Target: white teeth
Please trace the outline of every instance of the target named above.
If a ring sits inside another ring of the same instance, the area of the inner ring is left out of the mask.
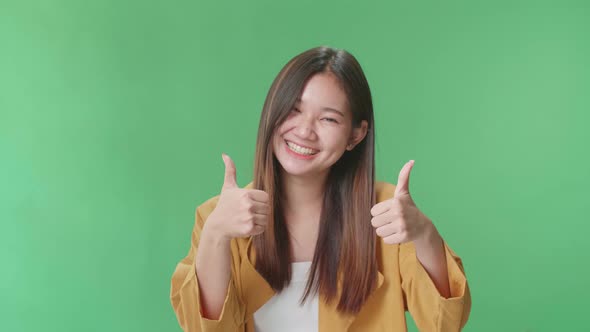
[[[287,145],[288,145],[290,149],[298,153],[308,155],[312,155],[316,153],[317,153],[317,151],[299,146],[294,143],[287,141]]]

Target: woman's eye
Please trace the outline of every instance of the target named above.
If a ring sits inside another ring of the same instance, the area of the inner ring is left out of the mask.
[[[338,124],[338,121],[336,119],[330,118],[322,118],[324,119],[328,121],[328,122],[332,122],[333,123]],[[297,108],[295,106],[291,111],[293,112],[300,113],[302,112]]]

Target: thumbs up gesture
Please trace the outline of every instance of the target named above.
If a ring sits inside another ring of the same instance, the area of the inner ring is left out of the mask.
[[[223,153],[223,158],[225,165],[225,174],[224,181],[219,199],[215,208],[209,216],[205,226],[219,236],[228,239],[239,237],[246,237],[263,233],[268,222],[268,216],[270,212],[269,203],[269,196],[266,192],[259,190],[239,188],[236,181],[236,168],[231,158]]]
[[[394,244],[420,240],[427,236],[433,225],[429,218],[424,215],[416,206],[410,194],[409,185],[409,180],[410,172],[414,164],[413,159],[404,165],[398,176],[398,182],[392,199],[383,201],[373,206],[371,210],[372,217],[371,222],[373,226],[376,230],[376,234],[382,238],[385,243]]]

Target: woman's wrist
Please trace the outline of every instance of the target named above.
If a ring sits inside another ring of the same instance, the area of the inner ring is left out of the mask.
[[[219,230],[214,227],[214,225],[205,223],[205,225],[203,228],[201,236],[201,241],[207,241],[212,244],[217,245],[222,245],[230,242],[231,238],[225,235]]]

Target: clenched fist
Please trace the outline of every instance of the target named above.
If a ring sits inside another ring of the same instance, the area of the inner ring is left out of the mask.
[[[234,164],[229,156],[222,154],[225,165],[225,174],[224,181],[219,199],[215,208],[209,216],[205,226],[210,231],[223,238],[229,239],[239,237],[246,237],[263,233],[268,223],[268,216],[270,212],[269,203],[269,195],[265,192],[260,190],[239,188],[236,182],[236,169]]]

